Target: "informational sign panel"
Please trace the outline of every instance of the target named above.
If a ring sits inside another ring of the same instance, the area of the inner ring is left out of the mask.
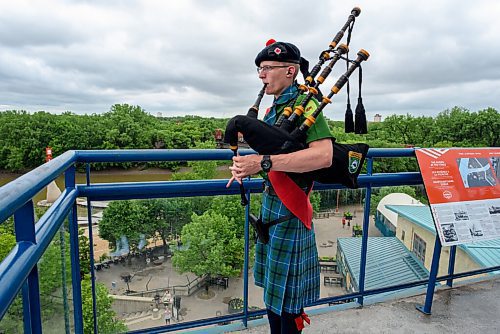
[[[430,203],[431,210],[439,237],[443,246],[449,246],[491,239],[500,238],[500,148],[454,148],[450,149],[417,149],[416,154],[423,180]]]

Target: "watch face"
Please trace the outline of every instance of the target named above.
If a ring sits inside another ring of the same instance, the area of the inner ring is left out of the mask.
[[[271,161],[269,156],[264,156],[262,160],[261,161],[261,166],[264,172],[269,172],[272,166],[272,161]]]
[[[271,162],[268,160],[263,160],[262,162],[262,166],[263,170],[269,170],[271,167]]]

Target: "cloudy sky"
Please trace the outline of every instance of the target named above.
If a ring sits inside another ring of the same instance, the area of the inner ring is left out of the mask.
[[[107,112],[114,103],[138,105],[155,115],[160,111],[164,116],[187,115],[226,117],[246,113],[262,86],[255,70],[254,58],[269,38],[293,42],[300,48],[304,57],[316,64],[320,50],[326,49],[332,38],[343,25],[354,6],[359,6],[362,11],[355,24],[350,46],[352,55],[362,47],[371,53],[371,57],[363,66],[363,99],[369,120],[377,113],[386,116],[391,114],[434,115],[453,106],[462,106],[474,112],[489,107],[500,108],[500,2],[495,0],[457,1],[450,0],[366,1],[221,1],[108,0],[104,1],[34,0],[0,1],[0,110],[21,109],[32,112],[42,110],[54,113],[69,111],[80,114]],[[344,89],[325,112],[330,119],[343,119],[346,98]],[[334,79],[346,68],[338,63],[333,72]],[[357,95],[357,85],[353,82],[351,99],[355,102]],[[325,83],[323,91],[328,91],[334,82],[333,78]],[[272,99],[267,97],[262,104],[269,105]]]

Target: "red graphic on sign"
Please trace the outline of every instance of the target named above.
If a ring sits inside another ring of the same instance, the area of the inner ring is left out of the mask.
[[[483,149],[417,149],[416,154],[429,200],[430,204],[447,203],[500,198],[500,148],[485,148]]]

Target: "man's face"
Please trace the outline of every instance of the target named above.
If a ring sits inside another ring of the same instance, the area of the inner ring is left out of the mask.
[[[260,65],[259,77],[263,83],[267,85],[265,93],[271,95],[279,96],[283,91],[285,89],[292,84],[293,80],[293,74],[295,71],[294,65],[289,65],[285,63],[273,61],[262,61]]]

